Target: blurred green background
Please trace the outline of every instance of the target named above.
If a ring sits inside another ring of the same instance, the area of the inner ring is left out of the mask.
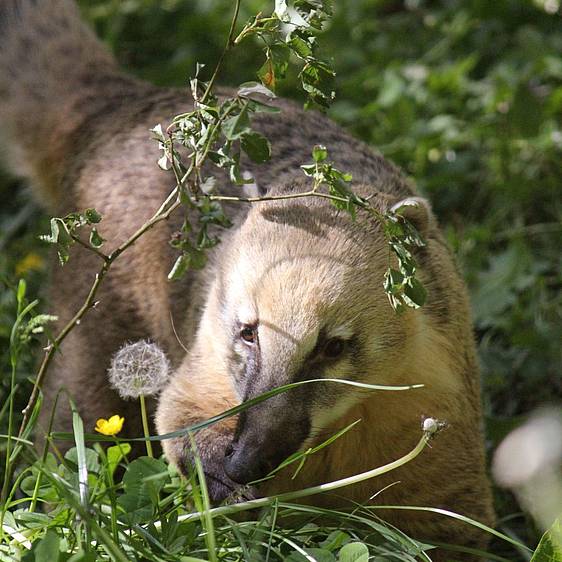
[[[320,38],[321,53],[332,60],[337,73],[337,97],[329,114],[336,120],[402,167],[431,201],[469,284],[482,368],[485,408],[490,451],[504,434],[540,404],[559,404],[562,396],[562,253],[562,20],[560,0],[468,0],[428,1],[338,0],[331,25]],[[222,50],[229,24],[233,0],[80,0],[83,11],[128,71],[161,85],[185,85],[198,61],[213,65]],[[15,312],[13,288],[21,274],[28,279],[31,295],[40,295],[46,284],[48,253],[36,236],[47,231],[47,219],[31,200],[27,187],[0,172],[0,347],[2,355],[2,397],[9,387],[7,352],[9,333]],[[232,86],[254,78],[263,58],[258,45],[244,44],[229,55],[219,81]],[[498,492],[498,508],[503,528],[532,543],[537,539],[534,529],[508,494]],[[260,10],[269,11],[274,2],[247,0],[243,2],[241,21]],[[34,367],[34,358],[26,358],[17,374],[25,389]],[[296,97],[295,75],[280,86],[282,95]]]

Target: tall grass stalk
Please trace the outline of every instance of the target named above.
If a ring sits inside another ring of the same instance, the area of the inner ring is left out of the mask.
[[[16,382],[16,374],[20,349],[19,334],[20,327],[27,314],[38,304],[37,299],[25,306],[26,281],[20,278],[16,294],[17,304],[17,309],[16,320],[13,325],[10,334],[10,365],[11,369],[10,380],[9,409],[8,407],[8,429],[6,449],[6,462],[4,470],[4,480],[0,496],[0,505],[4,506],[7,498],[13,469],[12,452],[12,445],[14,429],[14,405]],[[0,509],[0,539],[2,536],[2,532],[4,516],[4,509]]]

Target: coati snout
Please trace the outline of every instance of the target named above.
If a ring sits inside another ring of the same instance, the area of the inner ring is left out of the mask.
[[[214,488],[216,499],[222,499],[227,485],[246,484],[264,477],[289,455],[331,436],[340,427],[330,428],[365,395],[353,387],[321,380],[336,379],[385,384],[417,383],[404,377],[402,363],[408,356],[408,333],[416,323],[409,314],[398,316],[389,305],[382,290],[383,277],[388,263],[388,249],[379,227],[367,215],[359,214],[355,221],[348,215],[342,215],[328,202],[311,201],[306,206],[296,200],[257,205],[224,246],[193,348],[160,400],[158,417],[163,428],[172,412],[177,425],[184,381],[201,379],[203,387],[218,377],[242,403],[283,385],[315,379],[244,410],[221,437],[210,437],[209,430],[200,434],[197,445],[206,472],[223,484]],[[189,447],[174,448],[172,444],[164,443],[171,459],[190,454]],[[378,202],[382,206],[389,204],[384,198]],[[292,187],[304,189],[305,184]]]
[[[298,450],[310,433],[310,417],[306,401],[298,396],[298,391],[292,390],[283,395],[276,396],[243,412],[239,417],[234,438],[225,451],[225,472],[237,484],[247,484],[265,477],[287,457]]]

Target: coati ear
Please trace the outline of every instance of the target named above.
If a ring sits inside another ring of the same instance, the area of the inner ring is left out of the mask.
[[[436,222],[429,203],[425,198],[414,196],[416,197],[409,197],[398,202],[393,205],[390,210],[394,213],[401,215],[411,223],[418,231],[422,237],[426,237],[430,230],[436,226]]]

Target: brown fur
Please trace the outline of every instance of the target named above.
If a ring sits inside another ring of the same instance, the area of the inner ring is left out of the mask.
[[[227,209],[236,224],[211,256],[211,264],[202,272],[191,271],[181,283],[169,283],[166,277],[175,256],[167,241],[182,221],[178,215],[150,231],[116,261],[99,294],[99,304],[66,339],[45,383],[46,414],[60,386],[66,387],[78,403],[87,427],[92,428],[97,417],[124,413],[129,434],[141,434],[135,406],[122,401],[107,385],[106,370],[111,356],[124,342],[146,337],[155,340],[166,350],[177,370],[160,400],[156,425],[161,433],[188,426],[238,403],[240,399],[302,376],[337,377],[384,384],[424,383],[422,391],[364,393],[325,383],[264,404],[258,421],[280,439],[270,439],[269,448],[282,445],[284,427],[276,427],[271,413],[282,401],[294,427],[299,427],[298,408],[310,418],[313,430],[301,448],[360,418],[359,426],[309,460],[295,481],[288,471],[256,491],[261,495],[341,478],[392,461],[410,450],[419,439],[421,416],[430,415],[447,421],[449,426],[417,460],[384,477],[309,500],[328,507],[369,502],[372,495],[394,482],[371,503],[437,506],[459,512],[491,525],[493,521],[490,493],[484,467],[478,371],[466,292],[430,210],[419,224],[428,242],[418,253],[421,276],[430,294],[424,309],[397,316],[391,309],[381,288],[389,254],[379,227],[362,214],[355,223],[325,202],[296,200],[261,204],[251,209],[234,205]],[[64,0],[5,0],[0,7],[0,119],[13,171],[28,178],[58,215],[94,206],[105,217],[100,226],[108,253],[148,219],[174,184],[170,175],[157,168],[158,149],[147,129],[189,108],[186,91],[161,90],[122,75],[106,51],[80,21],[73,4]],[[274,194],[305,188],[298,165],[309,160],[314,143],[326,144],[339,167],[354,174],[357,189],[382,210],[416,193],[396,168],[318,113],[302,111],[290,102],[279,101],[280,115],[259,114],[254,126],[273,140],[273,158],[265,167],[243,162],[261,187]],[[83,302],[99,264],[96,256],[76,247],[66,268],[54,267],[51,306],[63,325]],[[441,516],[389,510],[384,517],[416,536],[482,547],[487,536]],[[233,419],[197,434],[198,449],[210,479],[217,478],[228,490],[237,486],[224,475],[224,454],[237,428]],[[241,383],[247,365],[239,343],[233,341],[232,314],[257,313],[262,349],[258,378]],[[352,351],[336,364],[315,359],[311,349],[328,319],[338,328],[343,321],[357,337]],[[167,458],[185,469],[189,456],[185,439],[165,441]],[[56,413],[57,429],[69,429],[69,413],[63,400]],[[189,352],[185,353],[174,335],[171,318]]]

